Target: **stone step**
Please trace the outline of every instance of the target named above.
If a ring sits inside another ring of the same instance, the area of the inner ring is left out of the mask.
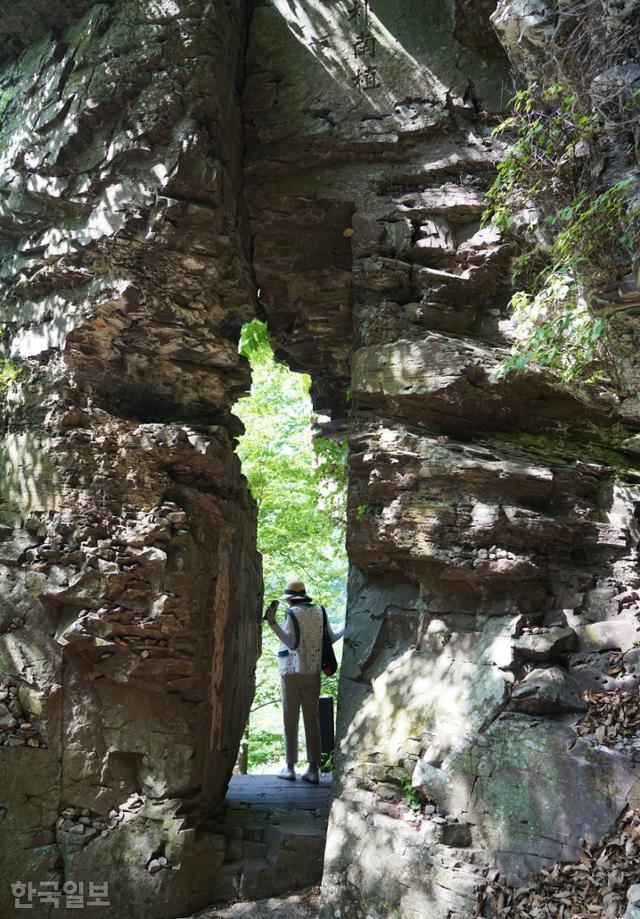
[[[262,858],[266,858],[270,848],[269,842],[256,842],[248,840],[236,839],[230,839],[228,842],[225,857],[225,864],[231,864],[237,862],[241,862],[245,859]]]
[[[224,862],[217,872],[218,878],[215,893],[215,901],[260,899],[279,895],[289,890],[300,889],[319,882],[321,878],[326,837],[326,816],[310,810],[288,809],[284,810],[266,809],[234,804],[228,809],[224,822],[211,822],[206,829],[216,834],[225,842]]]
[[[275,860],[279,853],[293,852],[302,857],[312,856],[323,853],[326,839],[326,834],[323,828],[310,827],[305,829],[299,828],[292,830],[286,826],[274,825],[266,828],[263,833],[263,839],[269,846],[269,857]]]

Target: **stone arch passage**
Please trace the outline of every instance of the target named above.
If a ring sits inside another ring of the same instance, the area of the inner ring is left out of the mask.
[[[486,871],[497,865],[511,880],[526,879],[541,865],[576,857],[578,840],[604,835],[637,791],[637,763],[630,754],[573,735],[577,688],[618,684],[606,671],[609,651],[630,649],[637,637],[637,476],[626,450],[638,423],[609,404],[559,388],[540,373],[500,382],[490,377],[502,354],[508,250],[478,219],[500,150],[489,131],[510,90],[506,60],[494,43],[475,39],[488,25],[486,4],[372,1],[363,24],[363,5],[256,2],[243,66],[246,4],[197,0],[49,4],[53,24],[20,0],[1,21],[0,221],[3,346],[24,369],[1,405],[3,477],[0,483],[0,685],[4,740],[0,750],[1,912],[12,915],[12,881],[110,881],[111,905],[101,915],[169,918],[206,904],[223,872],[228,842],[213,830],[252,692],[261,588],[252,510],[232,447],[231,403],[248,385],[247,369],[236,353],[240,326],[255,313],[256,276],[280,357],[313,375],[316,405],[348,429],[351,442],[349,631],[341,694],[339,783],[330,819],[322,902],[327,917],[397,909],[406,916],[473,917]],[[409,772],[440,820],[401,820],[392,795]],[[512,686],[530,671],[543,683],[530,692]],[[551,669],[563,693],[544,687]]]
[[[341,447],[311,434],[321,420],[314,414],[308,392],[310,380],[275,362],[264,323],[254,320],[243,329],[240,351],[251,361],[252,392],[233,407],[246,431],[237,441],[237,451],[258,511],[258,548],[261,553],[265,586],[265,606],[271,597],[280,595],[286,580],[303,576],[310,595],[326,606],[332,623],[342,622],[346,584],[346,558],[344,550],[344,503]],[[280,683],[276,655],[280,643],[270,630],[265,627],[256,672],[256,690],[234,774],[227,791],[225,817],[208,828],[230,840],[215,898],[262,899],[320,882],[331,792],[331,773],[322,774],[319,786],[281,781],[277,776],[284,756]],[[335,698],[337,679],[322,677],[322,692]],[[300,770],[305,760],[305,739],[302,725],[299,736]]]
[[[244,428],[244,434],[238,439],[237,453],[257,508],[258,549],[262,557],[265,605],[281,595],[285,582],[303,577],[308,593],[326,608],[330,621],[336,625],[344,621],[347,578],[345,539],[346,466],[344,442],[321,436],[325,419],[314,412],[309,392],[311,379],[276,362],[269,342],[266,324],[256,319],[244,327],[239,348],[252,366],[252,391],[233,407]],[[263,628],[262,647],[256,670],[256,690],[238,761],[241,772],[277,772],[283,757],[281,694],[277,663],[278,639],[268,627]],[[338,678],[322,676],[321,693],[336,698]],[[301,763],[305,761],[304,732],[299,734]],[[277,615],[281,621],[286,604],[281,602]],[[342,642],[337,643],[336,652],[341,656]]]

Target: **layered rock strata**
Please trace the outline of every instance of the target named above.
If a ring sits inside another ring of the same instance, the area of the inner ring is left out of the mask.
[[[340,709],[337,792],[330,821],[323,893],[323,915],[475,917],[483,889],[499,869],[507,883],[528,879],[540,866],[578,857],[581,842],[603,838],[638,792],[638,745],[571,730],[584,716],[583,692],[638,689],[638,486],[634,361],[629,360],[629,397],[622,406],[563,388],[539,372],[505,380],[494,374],[507,350],[508,246],[479,222],[501,149],[489,135],[511,93],[509,69],[489,23],[493,3],[257,1],[253,10],[245,89],[245,179],[260,303],[280,359],[313,375],[313,399],[329,433],[348,433],[351,449],[348,545],[352,566]],[[244,37],[244,3],[171,0],[94,4],[69,0],[53,5],[14,3],[2,21],[0,225],[3,347],[22,372],[3,400],[0,499],[0,834],[4,866],[0,910],[12,912],[11,881],[110,883],[110,916],[178,916],[204,905],[229,875],[233,894],[243,873],[216,821],[251,697],[260,587],[253,508],[233,452],[232,402],[250,383],[236,346],[241,324],[253,315],[255,290],[242,202],[240,107],[236,97]]]
[[[584,690],[638,687],[640,671],[633,655],[611,676],[611,652],[629,651],[638,637],[638,470],[621,448],[632,434],[612,401],[565,389],[538,371],[503,380],[495,372],[506,354],[509,250],[491,229],[480,227],[483,199],[501,152],[489,133],[510,93],[508,72],[482,4],[340,3],[323,6],[277,0],[256,5],[250,37],[246,97],[248,149],[246,190],[255,242],[255,262],[262,303],[281,357],[314,374],[318,410],[333,409],[334,429],[348,430],[351,448],[348,547],[352,568],[340,699],[337,790],[329,825],[321,915],[326,916],[474,917],[483,888],[498,870],[510,883],[525,881],[542,866],[579,857],[581,840],[596,841],[610,831],[639,786],[638,750],[632,745],[604,746],[596,734],[578,737],[572,728],[585,712]]]
[[[248,367],[236,352],[240,326],[252,316],[255,295],[240,197],[241,132],[236,90],[244,33],[244,4],[195,0],[124,2],[48,4],[44,19],[31,3],[14,3],[0,26],[2,50],[13,49],[0,71],[0,226],[3,345],[21,375],[3,400],[0,501],[0,844],[2,851],[1,915],[13,915],[12,882],[84,884],[85,906],[89,883],[110,885],[104,916],[179,916],[211,901],[226,850],[223,837],[194,829],[219,810],[253,693],[253,672],[258,652],[261,576],[255,545],[255,511],[233,450],[231,404],[249,385]],[[36,894],[32,915],[49,915],[50,905]]]

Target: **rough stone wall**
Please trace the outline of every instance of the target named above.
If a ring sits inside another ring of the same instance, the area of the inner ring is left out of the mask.
[[[245,104],[248,142],[246,191],[255,243],[255,264],[262,303],[281,357],[315,375],[317,409],[333,408],[336,426],[349,432],[351,451],[348,547],[352,567],[338,725],[338,778],[328,837],[322,898],[322,916],[474,917],[485,881],[498,868],[511,883],[525,880],[545,864],[578,858],[580,839],[596,840],[610,830],[638,787],[638,750],[603,746],[593,735],[577,738],[572,727],[585,711],[581,690],[638,686],[638,512],[640,493],[635,462],[620,449],[630,436],[614,402],[563,389],[539,372],[499,381],[490,375],[504,356],[509,250],[491,230],[479,228],[484,196],[501,153],[488,135],[511,91],[506,62],[491,34],[491,4],[371,2],[368,34],[361,4],[256,3],[251,31]],[[406,805],[402,784],[409,782],[428,804],[419,818]],[[612,651],[625,651],[625,666],[612,677],[609,665]]]
[[[504,354],[509,250],[491,231],[479,228],[484,196],[502,152],[489,133],[511,92],[508,66],[488,23],[493,4],[478,0],[370,0],[331,3],[273,0],[254,4],[243,107],[247,150],[244,182],[262,310],[281,359],[313,375],[315,404],[351,442],[349,616],[341,690],[337,792],[329,825],[323,915],[472,917],[485,880],[496,867],[516,882],[546,863],[577,857],[579,840],[602,837],[638,790],[638,753],[570,730],[584,710],[580,689],[638,688],[638,477],[630,447],[638,419],[615,404],[561,389],[538,372],[501,382],[490,376]],[[236,87],[245,31],[241,0],[126,0],[94,5],[1,3],[0,227],[3,345],[24,369],[3,402],[0,501],[0,838],[3,858],[2,913],[12,911],[11,880],[111,881],[112,916],[177,916],[208,901],[226,853],[225,839],[202,830],[220,803],[251,697],[260,587],[254,512],[233,453],[231,403],[248,385],[248,372],[236,349],[240,326],[253,315],[255,297],[240,177],[242,142]],[[413,817],[400,789],[408,780],[429,804]],[[623,669],[608,667],[613,652],[625,652]]]
[[[111,906],[103,916],[180,916],[210,901],[224,853],[224,839],[194,829],[219,808],[253,694],[253,671],[259,648],[261,573],[255,546],[255,512],[234,454],[230,405],[249,385],[248,366],[236,353],[240,328],[253,314],[255,295],[240,195],[241,129],[236,87],[243,45],[244,3],[195,0],[124,0],[112,3],[48,3],[44,19],[34,3],[13,3],[0,25],[4,61],[0,75],[0,277],[4,351],[24,369],[3,403],[0,503],[0,915],[13,915],[12,881],[109,882]],[[152,875],[146,868],[152,857],[165,856],[170,866]],[[49,906],[37,903],[32,915],[49,915]]]

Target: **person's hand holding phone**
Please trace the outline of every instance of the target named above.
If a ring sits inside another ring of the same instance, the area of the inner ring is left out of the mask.
[[[266,611],[265,616],[266,621],[271,625],[275,624],[276,618],[276,613],[279,601],[274,599],[270,604]]]

